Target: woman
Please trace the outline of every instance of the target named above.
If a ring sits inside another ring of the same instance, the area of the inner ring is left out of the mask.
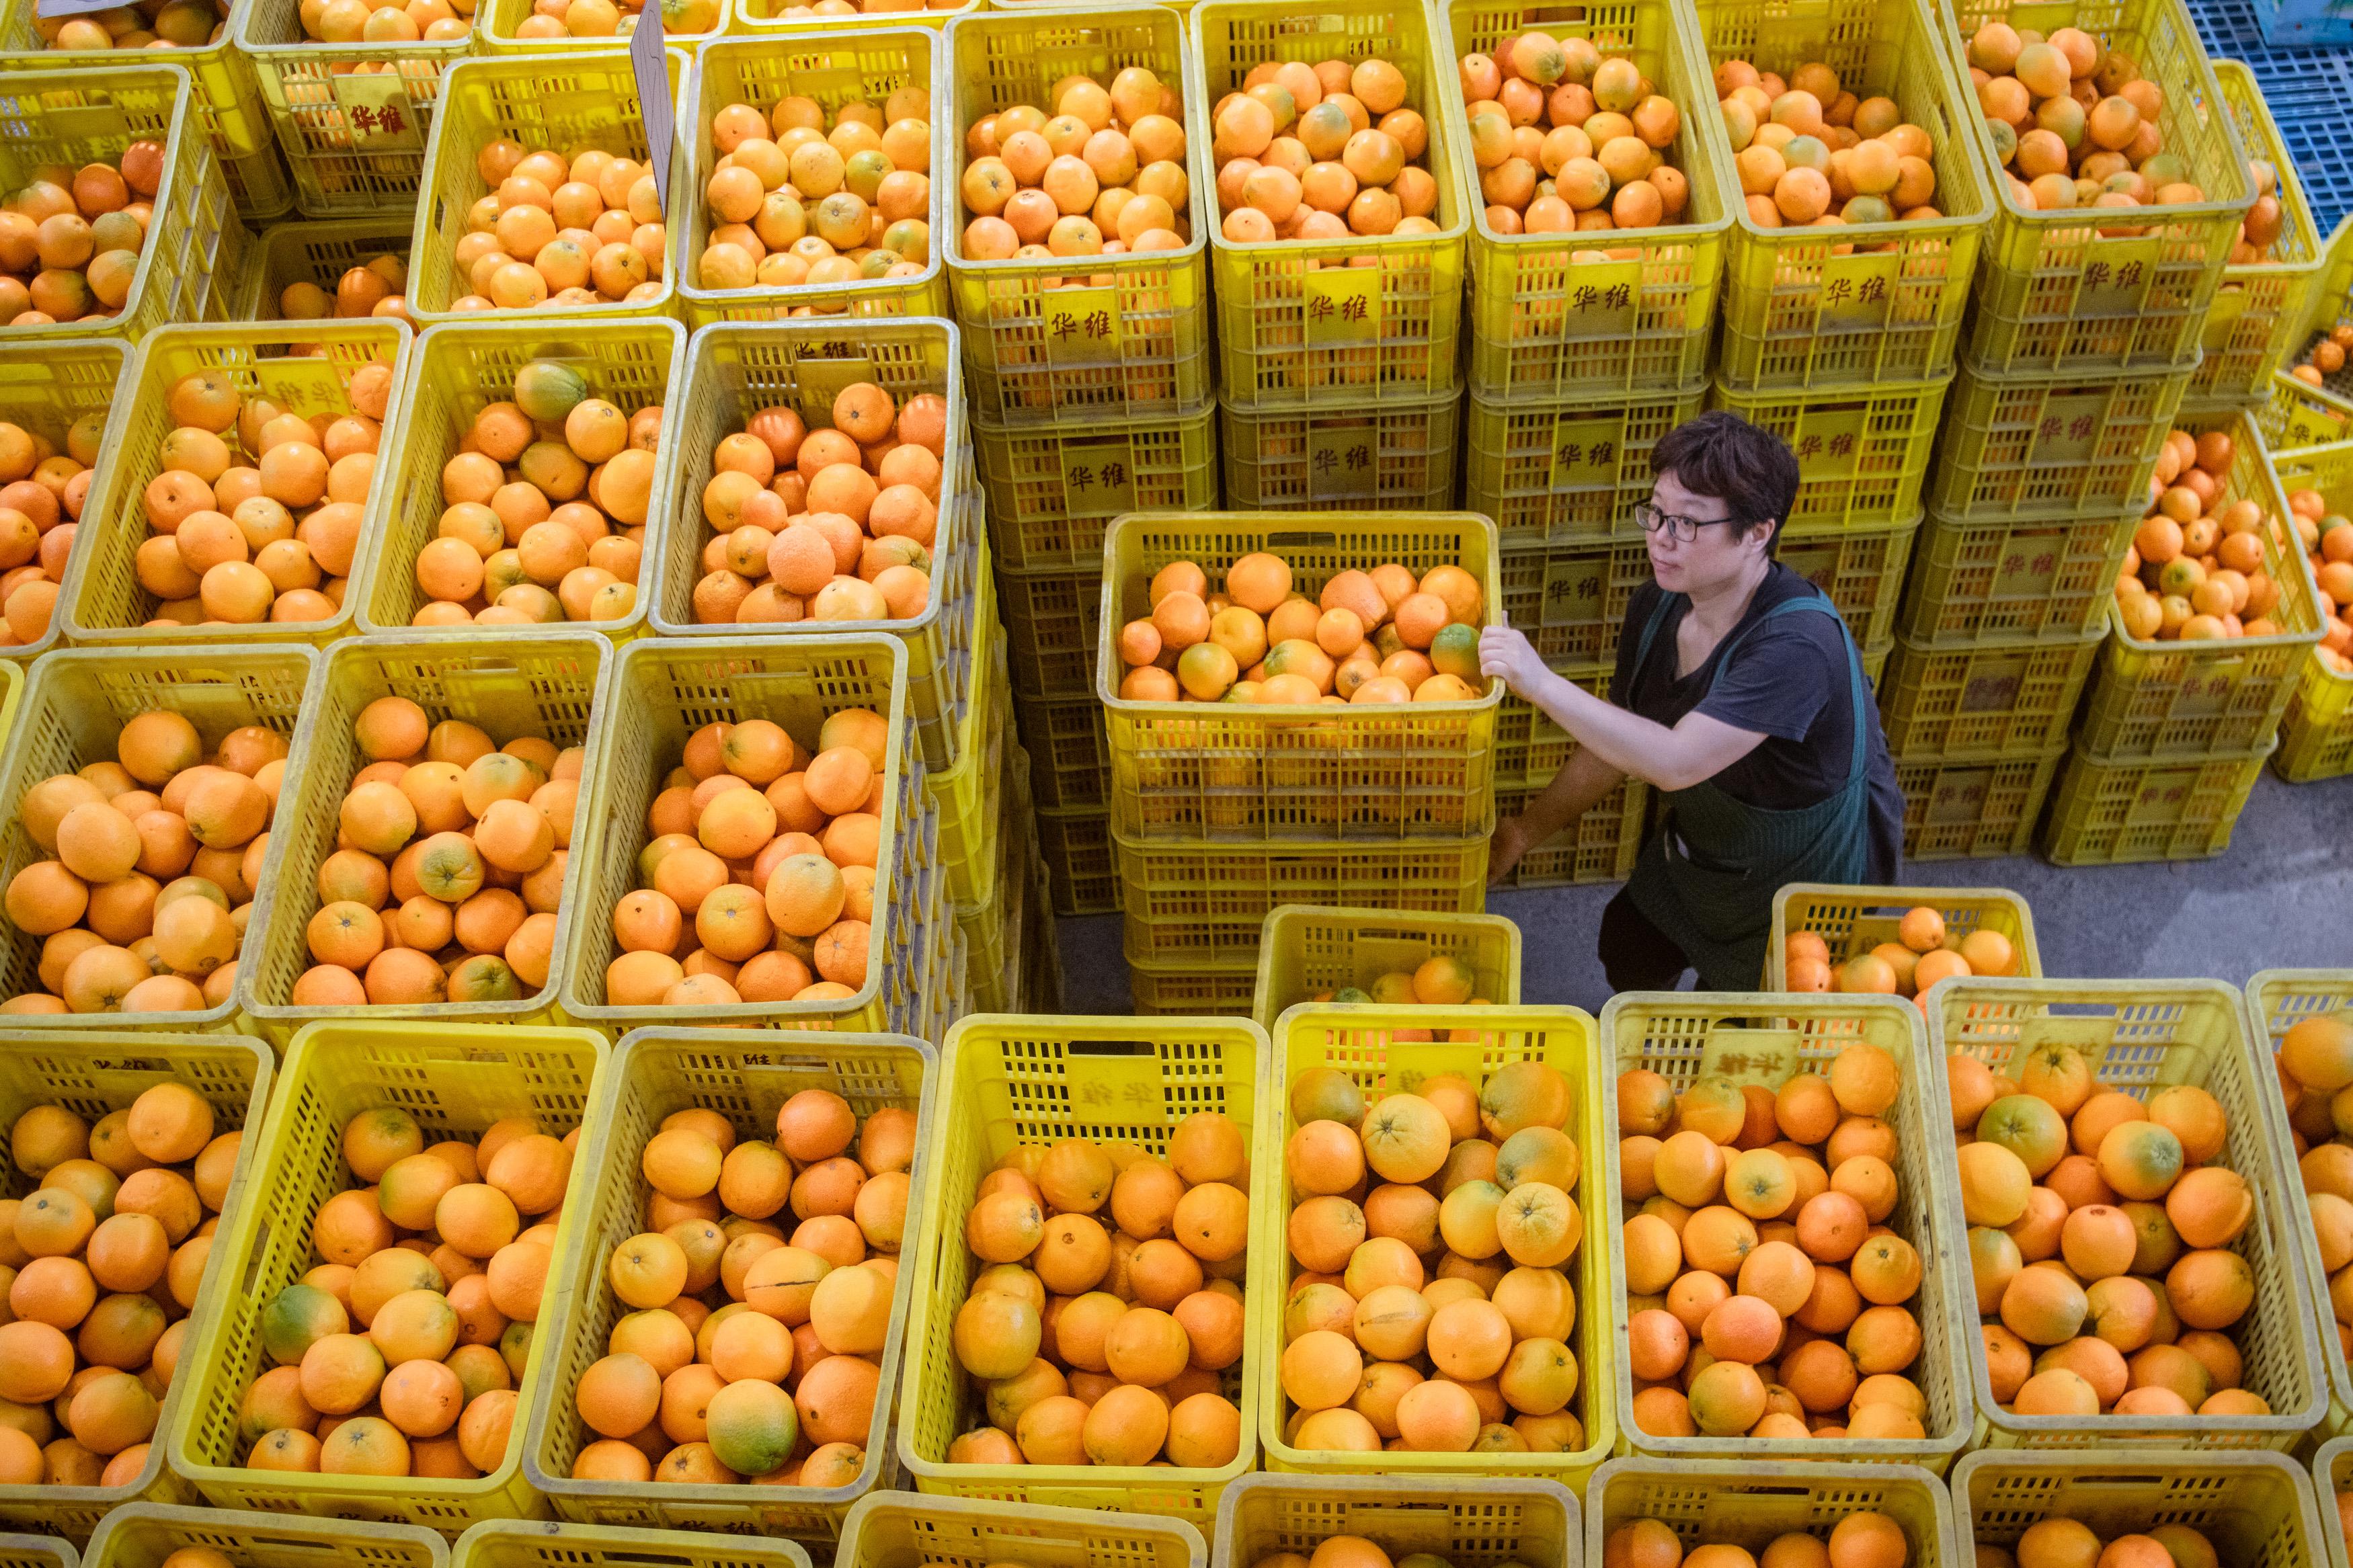
[[[1631,775],[1662,791],[1664,810],[1628,882],[1603,911],[1599,952],[1613,990],[1670,990],[1691,967],[1707,990],[1754,990],[1760,984],[1773,896],[1788,882],[1891,883],[1899,876],[1904,807],[1874,701],[1848,628],[1822,593],[1775,559],[1780,529],[1799,489],[1799,464],[1783,441],[1726,412],[1710,412],[1670,432],[1654,447],[1652,499],[1638,510],[1655,580],[1631,596],[1608,701],[1550,671],[1522,633],[1491,626],[1481,637],[1482,668],[1552,717],[1579,745],[1564,769],[1520,816],[1499,823],[1490,868],[1498,878]]]

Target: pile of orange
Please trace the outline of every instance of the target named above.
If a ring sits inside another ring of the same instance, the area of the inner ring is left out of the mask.
[[[1573,1452],[1584,1447],[1584,1426],[1571,1407],[1580,1392],[1580,1365],[1569,1343],[1579,1305],[1569,1268],[1584,1239],[1585,1223],[1575,1195],[1582,1167],[1577,1143],[1563,1131],[1576,1106],[1568,1079],[1539,1061],[1505,1064],[1479,1084],[1451,1073],[1422,1079],[1416,1091],[1369,1099],[1345,1073],[1325,1067],[1303,1073],[1289,1095],[1293,1127],[1283,1157],[1294,1202],[1286,1224],[1290,1265],[1279,1379],[1289,1410],[1284,1440],[1309,1451]]]
[[[1029,104],[1015,104],[976,120],[965,132],[968,157],[959,189],[967,218],[961,241],[966,260],[1025,259],[1179,249],[1190,239],[1184,115],[1176,88],[1141,66],[1119,70],[1108,88],[1092,77],[1075,74],[1055,84],[1050,114]]]
[[[386,696],[369,703],[353,721],[353,734],[366,763],[353,774],[339,807],[337,847],[317,868],[318,909],[306,926],[311,965],[295,980],[289,1000],[298,1007],[515,1000],[545,985],[553,963],[558,909],[580,793],[582,748],[561,749],[542,737],[517,737],[500,748],[480,728],[451,719],[434,725],[423,708],[407,698]]]
[[[1486,606],[1478,579],[1458,565],[1439,565],[1419,577],[1397,563],[1336,574],[1314,599],[1295,588],[1291,566],[1274,555],[1254,552],[1231,563],[1215,592],[1203,567],[1191,561],[1174,562],[1156,572],[1149,585],[1150,616],[1125,624],[1117,639],[1124,672],[1118,694],[1134,701],[1185,700],[1303,704],[1470,700],[1480,695],[1479,630]]]
[[[2153,476],[2151,503],[2120,572],[2116,591],[2119,622],[2126,634],[2145,640],[2203,640],[2273,635],[2279,629],[2269,617],[2280,600],[2281,587],[2264,567],[2266,548],[2285,549],[2282,521],[2249,497],[2224,502],[2222,493],[2237,453],[2232,437],[2220,430],[2194,436],[2178,428],[2168,435]]]
[[[1979,1568],[2070,1568],[2075,1564],[2097,1564],[2099,1568],[2209,1568],[2221,1561],[2212,1542],[2198,1528],[2173,1522],[2141,1531],[2105,1536],[2074,1519],[2045,1519],[2026,1530],[2010,1551],[1979,1543],[1976,1548]]]
[[[153,216],[153,203],[164,174],[165,145],[155,141],[130,142],[118,163],[92,162],[77,170],[62,164],[38,166],[28,182],[0,201],[0,321],[17,327],[103,319],[118,314],[126,303]]]
[[[0,1013],[194,1012],[227,1003],[234,986],[238,952],[266,852],[289,750],[285,736],[258,726],[233,730],[208,753],[195,727],[178,713],[157,710],[132,718],[117,736],[117,758],[44,779],[26,791],[17,808],[24,831],[47,858],[34,860],[12,879],[5,895],[5,915],[19,931],[44,939],[37,971],[41,987],[0,1003]]]
[[[1834,965],[1824,936],[1810,930],[1791,932],[1783,948],[1784,988],[1790,991],[1892,994],[1922,1000],[1939,980],[1968,976],[2002,977],[2017,973],[2018,956],[2013,943],[1998,931],[1978,928],[1955,940],[1936,909],[1918,905],[1905,911],[1898,924],[1898,941],[1856,949]]]
[[[2325,386],[2327,378],[2340,372],[2347,363],[2348,349],[2353,349],[2353,323],[2340,323],[2330,328],[2312,343],[2301,363],[2292,368],[2289,374],[2315,387]]]
[[[2167,151],[2160,122],[2166,105],[2165,89],[2141,74],[2136,62],[2120,50],[2105,50],[2093,35],[2073,26],[2058,27],[2047,37],[1998,21],[1982,25],[1966,45],[1970,79],[2014,201],[2027,210],[2126,209],[2206,200],[2184,156]],[[2282,213],[2275,195],[2264,195],[2244,218],[2244,241],[2261,250],[2278,236]],[[2100,227],[2103,236],[2139,235],[2145,227],[2121,218]]]
[[[2052,1042],[2024,1054],[2014,1079],[1962,1053],[1946,1063],[1970,1263],[1994,1399],[2016,1415],[2089,1418],[2105,1415],[2268,1415],[2267,1401],[2242,1386],[2242,1355],[2229,1333],[2252,1307],[2256,1285],[2245,1258],[2231,1249],[2254,1215],[2253,1193],[2243,1176],[2219,1163],[2229,1126],[2213,1095],[2185,1083],[2158,1089],[2144,1100],[2101,1084],[2074,1047]]]
[[[2303,487],[2288,493],[2291,519],[2313,571],[2321,620],[2322,637],[2315,653],[2324,665],[2340,674],[2353,674],[2353,520],[2331,510],[2329,498],[2316,489]],[[0,579],[0,593],[5,593],[5,579]]]
[[[296,9],[304,38],[337,44],[443,42],[468,39],[472,33],[474,0],[466,0],[462,7],[453,0],[302,0]],[[368,71],[370,62],[360,62],[354,69]]]
[[[593,148],[565,156],[501,139],[488,143],[477,153],[476,171],[489,191],[469,209],[466,232],[453,248],[454,311],[533,309],[543,305],[571,307],[612,302],[648,304],[661,295],[666,230],[658,187],[649,164]]]
[[[629,1310],[609,1331],[607,1354],[583,1372],[573,1396],[583,1422],[597,1436],[573,1460],[575,1479],[840,1487],[859,1478],[876,1402],[883,1394],[881,1366],[904,1237],[916,1129],[913,1111],[887,1107],[860,1121],[842,1096],[813,1088],[797,1092],[778,1110],[775,1143],[739,1139],[726,1118],[712,1109],[685,1109],[667,1117],[638,1157],[649,1192],[644,1232],[617,1244],[607,1258],[606,1286]]]
[[[825,1001],[852,998],[866,983],[878,912],[875,897],[883,802],[895,783],[886,773],[888,723],[871,709],[843,709],[824,720],[814,751],[773,721],[714,722],[696,731],[646,816],[650,838],[637,861],[646,886],[621,897],[611,914],[619,953],[606,969],[607,1001],[623,1006]]]
[[[388,251],[373,257],[362,264],[346,268],[340,276],[332,293],[306,279],[289,284],[279,292],[279,316],[288,320],[316,320],[381,316],[408,321],[406,298],[407,272],[406,261]]]
[[[1468,966],[1449,955],[1436,955],[1411,970],[1388,971],[1376,977],[1367,986],[1342,986],[1315,994],[1311,999],[1318,1003],[1368,1004],[1386,1005],[1488,1005],[1490,999],[1473,996],[1477,980]]]
[[[48,48],[72,50],[203,47],[221,41],[227,32],[227,6],[214,0],[137,0],[132,4],[93,14],[54,16],[34,14],[34,25]]]
[[[2299,1019],[2281,1038],[2275,1063],[2287,1108],[2312,1228],[2332,1308],[2335,1348],[2339,1357],[2353,1362],[2353,1016],[2338,1011]]]
[[[658,402],[627,412],[611,401],[588,395],[588,384],[567,364],[534,359],[516,372],[512,400],[490,403],[475,415],[439,478],[444,506],[434,538],[420,548],[412,571],[427,598],[411,621],[417,626],[521,625],[620,619],[636,608],[663,408]]]
[[[88,494],[106,416],[100,413],[78,419],[69,431],[62,454],[46,437],[11,423],[0,422],[0,647],[26,646],[48,631]]]
[[[556,1140],[525,1119],[495,1121],[472,1143],[459,1138],[432,1142],[406,1111],[386,1105],[357,1114],[343,1128],[340,1151],[353,1184],[329,1199],[310,1221],[314,1266],[261,1306],[257,1328],[266,1367],[240,1402],[238,1436],[248,1469],[466,1479],[500,1468],[520,1421],[517,1394],[542,1304],[580,1130]]]
[[[1884,96],[1858,98],[1826,63],[1800,65],[1787,79],[1736,58],[1715,68],[1719,109],[1736,156],[1736,169],[1750,221],[1762,227],[1851,225],[1938,217],[1932,142],[1924,128],[1905,120],[1901,107]]]
[[[861,99],[843,102],[828,116],[814,99],[785,96],[765,114],[751,103],[731,103],[715,112],[710,132],[719,157],[703,190],[711,230],[698,264],[699,286],[714,289],[834,285],[919,276],[930,259],[931,107],[926,90],[911,85],[891,93],[881,108]]]
[[[633,35],[643,13],[647,0],[534,0],[533,13],[517,23],[515,37],[523,40],[627,37]],[[670,35],[711,33],[719,26],[719,0],[657,0],[655,12],[658,26]]]
[[[1689,180],[1665,158],[1682,129],[1682,112],[1628,58],[1603,56],[1589,40],[1530,32],[1513,38],[1492,54],[1466,53],[1457,63],[1487,223],[1500,234],[1645,229],[1682,220],[1689,200]]]
[[[1905,1568],[1910,1555],[1909,1539],[1893,1518],[1867,1509],[1845,1514],[1821,1536],[1800,1531],[1785,1532],[1774,1538],[1759,1554],[1732,1543],[1706,1542],[1686,1551],[1675,1529],[1656,1519],[1634,1520],[1612,1531],[1604,1543],[1606,1568]],[[1978,1547],[1978,1568],[1988,1568],[1985,1547]],[[2062,1568],[2056,1562],[2037,1568]]]
[[[1885,1226],[1900,1200],[1895,1129],[1884,1119],[1902,1088],[1900,1064],[1878,1047],[1858,1042],[1842,1049],[1823,1073],[1799,1072],[1775,1091],[1719,1078],[1701,1079],[1678,1096],[1659,1073],[1637,1068],[1618,1079],[1620,1183],[1630,1211],[1623,1231],[1635,1422],[1652,1436],[1921,1439],[1926,1394],[1909,1376],[1925,1341],[1915,1306],[1924,1277],[1923,1258],[1912,1242]]]
[[[134,572],[142,588],[159,600],[149,626],[319,621],[334,616],[347,591],[375,473],[384,420],[396,390],[388,354],[351,372],[346,390],[352,412],[305,416],[284,410],[265,395],[244,395],[227,373],[197,372],[182,378],[167,393],[166,408],[174,425],[157,451],[161,470],[146,486],[142,503],[151,535],[137,549]]]
[[[1297,60],[1262,62],[1247,71],[1242,89],[1219,99],[1211,115],[1217,196],[1223,210],[1222,237],[1236,244],[1436,233],[1440,190],[1424,162],[1431,132],[1423,111],[1409,105],[1409,79],[1396,65],[1377,58],[1352,63],[1333,58],[1312,65]]]
[[[240,1145],[242,1132],[216,1133],[214,1110],[200,1095],[181,1083],[164,1081],[92,1125],[62,1106],[35,1106],[16,1120],[9,1150],[14,1164],[40,1185],[23,1199],[0,1200],[0,1266],[8,1308],[0,1327],[0,1399],[8,1402],[8,1419],[0,1425],[0,1485],[119,1486],[132,1484],[145,1466],[161,1402],[171,1385]]]
[[[901,404],[882,386],[863,381],[844,388],[833,400],[828,428],[812,429],[798,411],[780,405],[762,409],[716,446],[701,507],[710,532],[701,546],[704,574],[693,588],[692,606],[697,624],[906,620],[923,614],[930,600],[933,552],[938,542],[948,410],[944,396],[917,393]]]
[[[964,1220],[963,1241],[978,1267],[951,1329],[955,1361],[974,1381],[987,1423],[954,1438],[945,1455],[950,1464],[1225,1467],[1240,1453],[1240,1412],[1221,1389],[1244,1355],[1250,1154],[1245,1130],[1219,1111],[1190,1114],[1170,1131],[1164,1158],[1127,1144],[1104,1145],[1081,1139],[1015,1146],[983,1179]]]

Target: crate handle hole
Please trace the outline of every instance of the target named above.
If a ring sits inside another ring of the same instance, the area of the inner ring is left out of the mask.
[[[1271,551],[1288,549],[1329,549],[1337,547],[1338,542],[1335,534],[1327,531],[1289,531],[1271,533],[1266,538],[1266,547]]]
[[[1151,1057],[1156,1055],[1156,1047],[1151,1042],[1140,1039],[1118,1040],[1078,1040],[1068,1042],[1064,1047],[1066,1055],[1092,1057]]]

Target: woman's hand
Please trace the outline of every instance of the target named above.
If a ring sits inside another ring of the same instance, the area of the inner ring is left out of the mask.
[[[1482,630],[1479,647],[1482,676],[1503,679],[1515,694],[1526,699],[1535,682],[1548,672],[1546,665],[1524,634],[1507,625],[1498,624]]]

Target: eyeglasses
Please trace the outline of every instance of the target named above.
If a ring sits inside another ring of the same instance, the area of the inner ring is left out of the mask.
[[[1735,518],[1699,520],[1665,512],[1651,502],[1644,501],[1635,506],[1634,519],[1647,533],[1664,531],[1671,540],[1686,542],[1695,540],[1699,530],[1713,523],[1724,523],[1738,528],[1740,520]]]

